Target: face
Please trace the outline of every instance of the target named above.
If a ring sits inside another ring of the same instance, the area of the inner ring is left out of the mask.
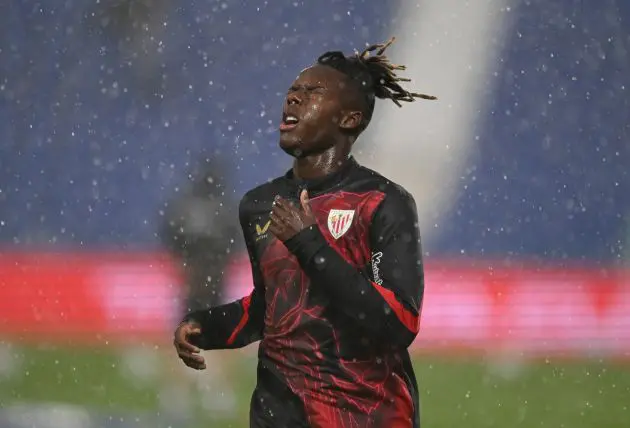
[[[344,132],[358,127],[361,121],[361,112],[351,109],[347,102],[348,94],[346,79],[342,73],[331,67],[320,65],[315,65],[303,71],[289,88],[285,102],[280,130],[280,147],[286,152],[294,156],[299,157],[309,154],[324,152],[339,143]]]

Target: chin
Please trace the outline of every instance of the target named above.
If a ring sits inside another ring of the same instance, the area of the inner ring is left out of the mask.
[[[279,147],[285,152],[290,155],[295,157],[299,157],[302,150],[300,140],[294,136],[289,135],[288,133],[281,133],[279,143]]]
[[[280,145],[280,148],[287,154],[295,158],[299,158],[307,156],[306,155],[299,146],[292,146],[288,147],[286,146]]]

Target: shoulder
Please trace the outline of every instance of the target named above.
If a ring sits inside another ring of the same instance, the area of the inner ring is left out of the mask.
[[[239,217],[242,222],[250,217],[254,213],[260,212],[261,210],[270,205],[277,191],[280,181],[284,179],[284,177],[279,177],[275,179],[262,184],[246,192],[239,202]]]
[[[416,204],[412,194],[401,185],[373,170],[362,165],[358,167],[358,172],[361,176],[361,180],[365,181],[366,185],[382,196],[382,201],[381,205],[390,206],[395,206],[401,209],[408,209],[412,207],[415,213],[416,208]]]
[[[385,235],[403,233],[408,237],[419,236],[417,207],[412,194],[399,184],[377,172],[365,167],[361,167],[361,173],[365,175],[366,183],[378,196],[379,202],[371,216],[371,236],[380,242]]]

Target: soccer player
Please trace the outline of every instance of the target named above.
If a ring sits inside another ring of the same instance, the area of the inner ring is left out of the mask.
[[[424,288],[422,258],[414,198],[400,186],[377,173],[358,164],[350,155],[352,146],[371,120],[376,98],[410,102],[417,98],[436,99],[404,90],[395,71],[405,67],[392,65],[383,53],[393,40],[373,46],[348,58],[342,52],[328,52],[319,57],[317,63],[301,72],[287,93],[280,129],[280,147],[294,158],[293,167],[287,174],[247,192],[240,204],[239,215],[250,258],[254,285],[252,294],[238,301],[188,315],[176,330],[174,343],[180,358],[191,368],[204,369],[206,364],[199,350],[238,348],[260,340],[257,385],[251,398],[250,427],[403,428],[419,427],[419,405],[417,385],[407,349],[417,335]]]

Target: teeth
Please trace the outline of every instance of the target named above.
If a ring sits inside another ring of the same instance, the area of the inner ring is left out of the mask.
[[[298,122],[298,121],[297,117],[289,115],[285,119],[285,123],[290,124],[294,124]]]

